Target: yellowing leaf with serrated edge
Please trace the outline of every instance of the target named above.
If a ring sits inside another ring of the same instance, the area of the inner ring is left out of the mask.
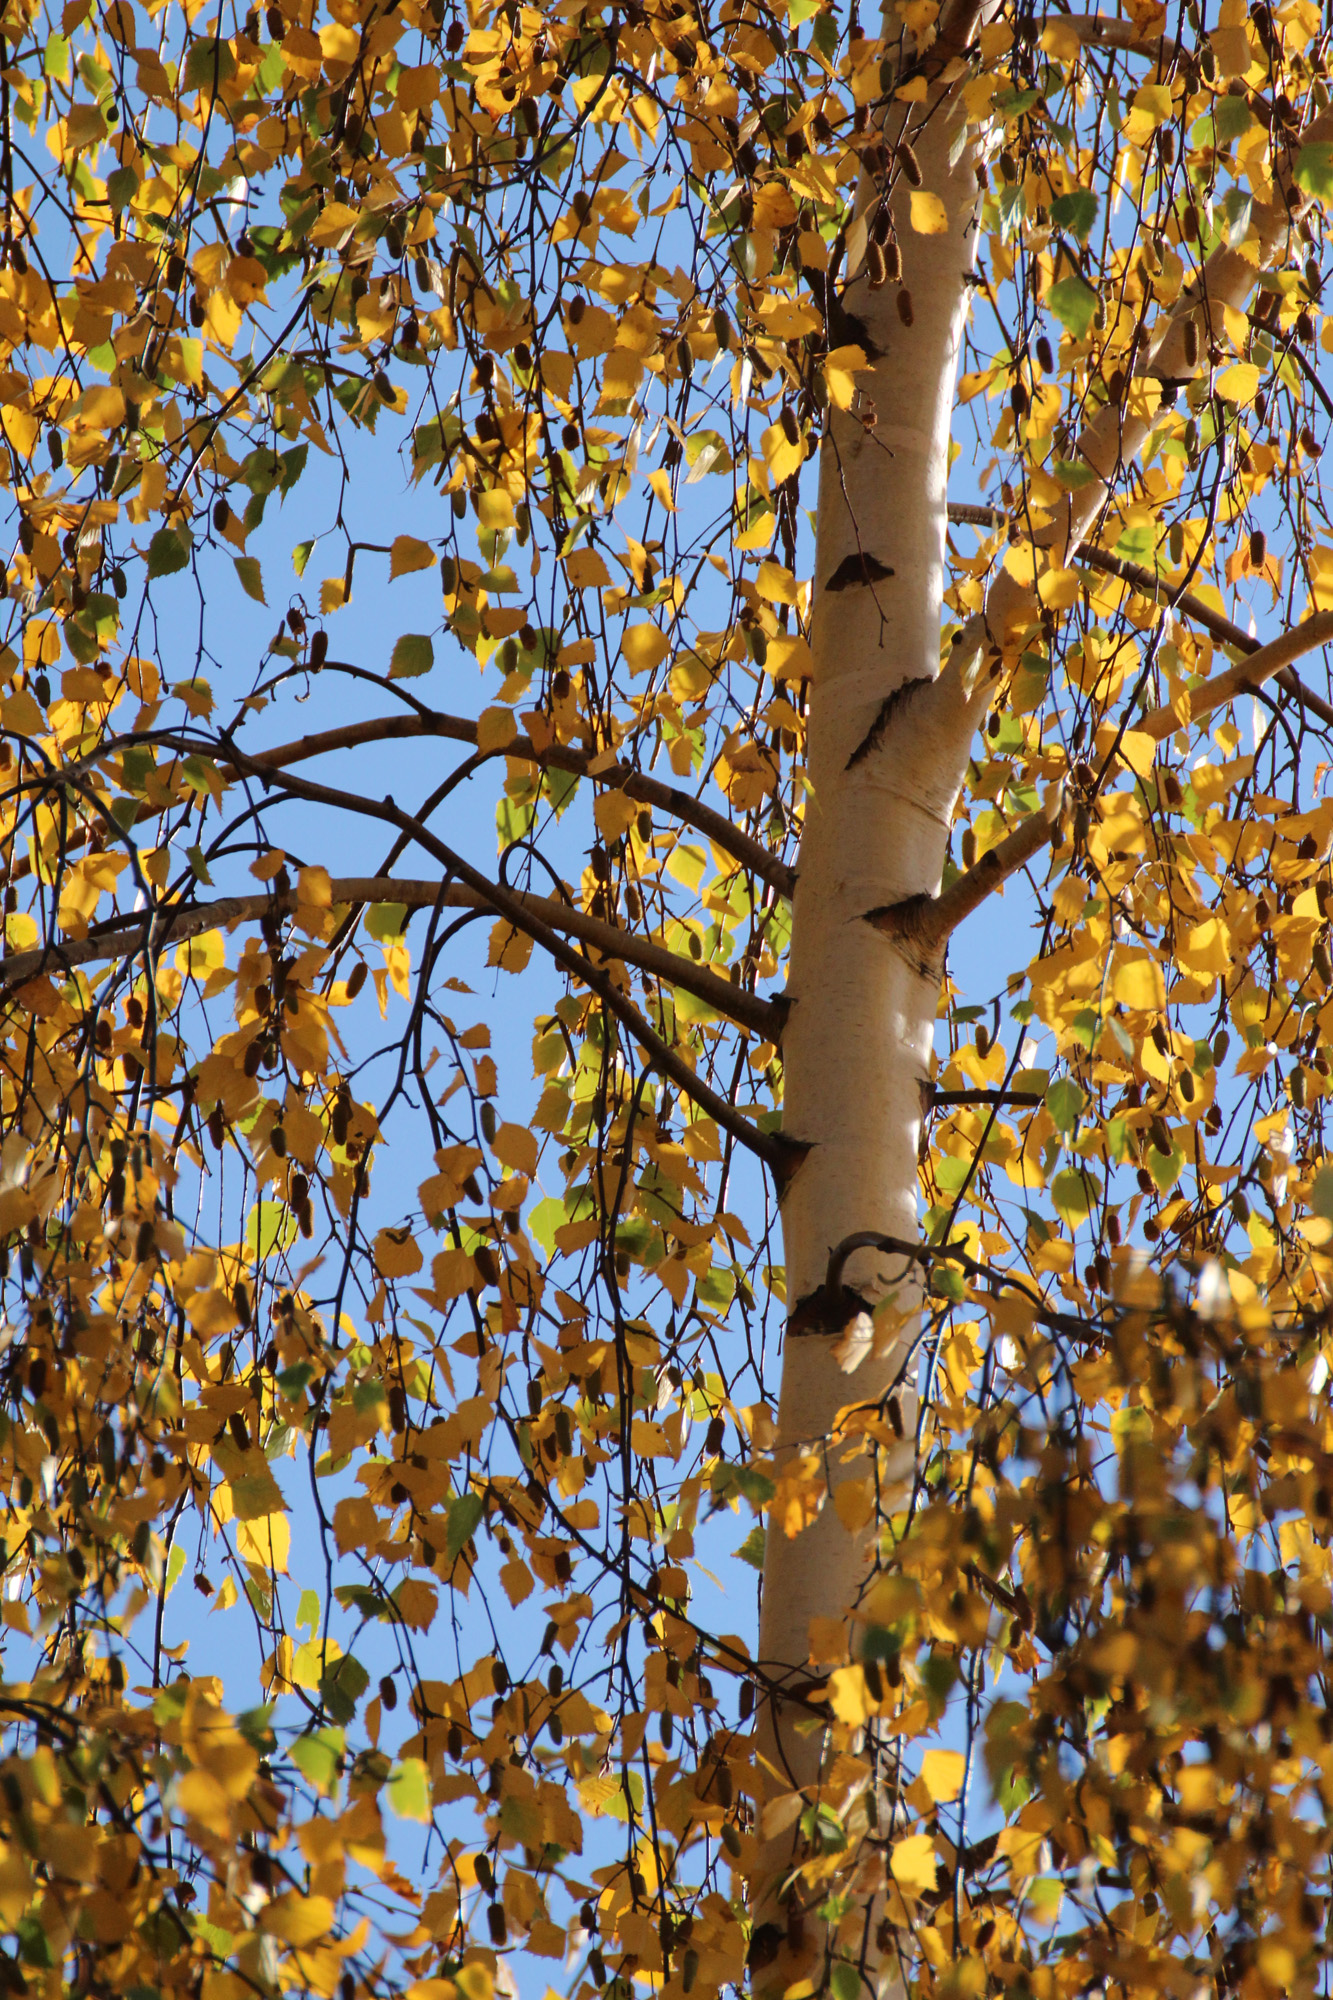
[[[1255,364],[1248,362],[1237,362],[1223,371],[1216,379],[1215,386],[1217,393],[1226,400],[1239,404],[1247,404],[1253,399],[1261,379],[1261,371]]]
[[[926,1752],[922,1760],[921,1780],[935,1803],[950,1803],[960,1795],[966,1768],[964,1754],[951,1750],[935,1748]]]
[[[869,366],[864,349],[857,345],[845,345],[831,350],[825,361],[825,375],[830,398],[841,410],[850,408],[855,392],[855,375]],[[798,453],[797,464],[801,462],[804,450],[798,446],[792,448]]]
[[[411,1275],[420,1270],[423,1262],[421,1250],[411,1230],[397,1230],[385,1228],[376,1235],[374,1246],[375,1263],[380,1275],[388,1279]]]
[[[890,1858],[890,1870],[899,1887],[907,1893],[920,1895],[934,1892],[937,1878],[935,1849],[932,1837],[923,1833],[903,1838],[894,1844]]]
[[[1155,739],[1144,731],[1126,730],[1120,740],[1120,755],[1137,777],[1145,780],[1150,775],[1156,754],[1157,746]]]
[[[428,543],[408,535],[399,535],[392,542],[390,554],[390,575],[392,580],[402,575],[433,567],[436,555]]]
[[[334,1906],[326,1896],[304,1895],[293,1889],[284,1893],[268,1904],[260,1914],[259,1927],[264,1933],[275,1936],[287,1943],[299,1947],[311,1945],[328,1933],[333,1921]]]
[[[650,623],[640,623],[626,628],[622,640],[622,651],[632,674],[637,675],[650,671],[660,663],[668,651],[668,641],[658,627]]]
[[[485,754],[493,754],[505,750],[518,733],[514,714],[508,707],[494,706],[483,711],[478,720],[477,748]]]
[[[640,808],[622,791],[608,791],[599,795],[595,802],[594,815],[598,829],[605,841],[609,844],[620,838],[635,821]]]
[[[861,1728],[873,1710],[862,1667],[857,1664],[836,1669],[829,1678],[828,1697],[830,1707],[837,1720],[852,1728]]]
[[[914,232],[927,235],[946,234],[948,230],[948,219],[946,210],[938,195],[927,190],[913,190],[910,200],[910,214],[911,226]]]
[[[493,1151],[502,1164],[530,1179],[536,1176],[538,1144],[535,1136],[527,1127],[513,1122],[505,1122],[498,1127],[493,1144]]]

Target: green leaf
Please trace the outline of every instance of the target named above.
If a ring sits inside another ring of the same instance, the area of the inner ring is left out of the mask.
[[[1242,96],[1224,95],[1214,100],[1212,113],[1217,144],[1222,147],[1248,132],[1254,122],[1246,99]]]
[[[1051,1188],[1052,1196],[1057,1211],[1066,1222],[1073,1226],[1086,1219],[1092,1209],[1093,1191],[1089,1175],[1084,1168],[1069,1168],[1055,1175]]]
[[[168,1560],[165,1583],[165,1594],[169,1596],[185,1567],[186,1553],[183,1544],[175,1541],[172,1546]]]
[[[834,2000],[860,2000],[862,1985],[859,1969],[849,1962],[839,1960],[834,1963],[830,1972],[830,1987]]]
[[[1057,1130],[1068,1133],[1073,1130],[1087,1101],[1084,1091],[1072,1078],[1063,1078],[1050,1085],[1046,1095],[1046,1104]]]
[[[233,559],[236,572],[243,589],[249,597],[262,605],[267,603],[263,587],[261,564],[256,557],[238,556]]]
[[[1099,207],[1098,197],[1088,189],[1077,189],[1060,196],[1052,203],[1051,220],[1055,226],[1073,235],[1082,243],[1086,243],[1097,218]]]
[[[297,1218],[286,1205],[273,1201],[259,1200],[251,1209],[247,1218],[244,1236],[245,1247],[256,1260],[260,1261],[288,1249],[295,1240],[298,1232]]]
[[[381,944],[389,944],[402,938],[406,926],[407,906],[403,904],[387,903],[369,906],[362,922],[368,935]]]
[[[446,1542],[446,1557],[449,1562],[455,1562],[472,1537],[483,1516],[485,1504],[481,1494],[467,1493],[450,1502],[448,1508],[448,1528]]]
[[[197,844],[187,850],[187,858],[193,874],[197,882],[204,886],[213,886],[213,880],[206,864],[202,847]]]
[[[319,1625],[321,1612],[321,1606],[318,1592],[312,1588],[306,1588],[301,1594],[298,1604],[296,1623],[298,1629],[308,1628],[312,1635]]]
[[[421,634],[404,634],[395,642],[390,665],[390,678],[416,678],[428,673],[434,665],[433,642],[429,635]]]
[[[1071,274],[1051,287],[1044,302],[1074,340],[1082,340],[1090,329],[1097,304],[1097,295],[1081,276]]]
[[[741,1560],[762,1573],[765,1559],[766,1543],[766,1531],[762,1525],[756,1525],[751,1530],[745,1540],[734,1553]]]
[[[190,558],[191,544],[184,531],[163,527],[154,534],[150,542],[147,555],[147,568],[150,579],[178,572],[186,567]]]
[[[426,1765],[418,1758],[405,1758],[395,1768],[388,1786],[388,1795],[391,1808],[398,1817],[425,1823],[430,1820],[432,1811],[431,1793]]]
[[[336,1722],[343,1724],[350,1722],[355,1713],[357,1704],[369,1684],[369,1673],[353,1655],[345,1655],[331,1662],[320,1678],[320,1694],[325,1706]]]
[[[326,1796],[334,1790],[345,1741],[342,1730],[324,1729],[299,1738],[290,1746],[289,1755],[308,1782]]]
[[[1294,170],[1295,181],[1305,192],[1318,199],[1333,200],[1333,143],[1325,141],[1310,141],[1300,148]]]
[[[1317,1172],[1312,1186],[1311,1197],[1311,1206],[1316,1214],[1333,1222],[1333,1166],[1326,1165]]]
[[[292,563],[295,574],[299,578],[303,576],[316,543],[315,539],[311,538],[300,543],[292,551]]]

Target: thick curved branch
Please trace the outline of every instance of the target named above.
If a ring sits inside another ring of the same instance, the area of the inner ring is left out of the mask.
[[[556,931],[577,937],[607,959],[626,962],[696,996],[718,1012],[774,1042],[780,1037],[784,1007],[749,992],[666,948],[553,899],[511,891],[529,911]],[[268,911],[292,912],[300,901],[295,889],[275,894],[254,894],[145,912],[138,921],[96,931],[84,939],[38,947],[0,960],[0,984],[11,986],[35,976],[53,963],[65,968],[132,955],[144,949],[150,935],[158,948],[181,942],[211,929],[260,918]],[[458,884],[384,877],[334,879],[329,886],[334,907],[396,902],[410,909],[440,906],[484,910],[496,908],[495,896]]]
[[[635,802],[651,806],[699,832],[790,901],[794,888],[795,872],[721,812],[684,790],[614,761],[602,767],[599,759],[577,748],[555,742],[540,752],[529,736],[517,736],[495,753],[572,773],[624,791]],[[293,742],[264,751],[246,752],[243,759],[228,759],[214,746],[221,775],[231,781],[246,771],[261,777],[323,755],[379,742],[437,737],[477,748],[478,726],[475,721],[440,713],[421,711],[368,719],[309,734]],[[134,824],[158,817],[159,807],[146,804],[137,811]],[[22,879],[31,869],[26,857],[16,861],[12,879]],[[171,736],[155,731],[153,744],[171,748]],[[115,746],[104,746],[96,754],[103,757]],[[192,741],[189,753],[198,753],[202,746]]]
[[[1333,640],[1333,611],[1318,612],[1217,675],[1190,690],[1190,725],[1197,724],[1241,695],[1254,692],[1304,654]],[[1183,725],[1175,707],[1166,704],[1148,713],[1136,728],[1160,743]]]
[[[592,776],[597,783],[622,790],[637,803],[655,806],[672,817],[695,828],[750,871],[771,884],[780,896],[791,898],[795,873],[722,813],[683,790],[615,761],[602,766],[600,760],[573,746],[555,743],[540,751],[529,736],[518,735],[496,753],[582,776]],[[264,774],[332,752],[372,742],[438,736],[477,747],[477,722],[445,714],[405,714],[367,720],[311,735],[272,750],[248,754],[246,768]]]

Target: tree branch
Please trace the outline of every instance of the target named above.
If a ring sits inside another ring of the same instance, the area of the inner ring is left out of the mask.
[[[928,957],[936,957],[960,923],[1049,842],[1063,805],[1063,785],[1052,786],[1041,809],[1030,815],[937,897],[915,897],[865,912],[865,920],[886,935],[908,943]]]
[[[780,1038],[786,1007],[751,993],[666,948],[556,900],[515,891],[521,905],[556,931],[575,936],[609,959],[629,963],[695,995],[718,1012],[774,1042]],[[37,975],[53,960],[67,968],[129,955],[144,949],[156,918],[155,942],[162,946],[181,942],[210,929],[256,919],[273,909],[291,913],[300,902],[296,889],[278,894],[255,894],[219,899],[203,905],[159,906],[134,923],[93,931],[88,938],[38,947],[0,960],[0,983],[8,987]],[[412,910],[440,905],[453,908],[496,909],[495,897],[462,884],[375,877],[334,879],[330,885],[334,906],[396,902]]]
[[[1304,654],[1333,640],[1333,611],[1318,612],[1211,679],[1190,690],[1190,724],[1200,722],[1242,694],[1254,692]],[[1148,713],[1138,725],[1138,731],[1162,742],[1182,725],[1174,707],[1167,704]]]
[[[496,753],[591,778],[601,785],[621,789],[634,801],[656,807],[700,832],[789,900],[794,887],[794,872],[723,814],[685,791],[614,760],[604,765],[584,751],[556,742],[539,751],[530,736],[518,735]],[[282,769],[318,756],[372,742],[438,736],[477,747],[477,722],[445,714],[426,713],[382,717],[334,728],[267,751],[249,754],[248,765],[260,773]]]
[[[1162,579],[1152,571],[1109,552],[1085,545],[1078,551],[1075,561],[1126,582],[1145,596],[1183,614],[1225,646],[1251,656],[1259,651],[1262,643],[1189,590],[1164,590]],[[1300,704],[1333,728],[1333,705],[1306,686],[1289,666],[1274,675],[1279,685]],[[1010,518],[1004,509],[965,503],[948,503],[949,522],[992,529],[1006,527]]]
[[[768,1166],[781,1189],[804,1155],[804,1147],[780,1134],[761,1133],[674,1050],[603,971],[565,943],[549,922],[529,909],[520,893],[492,882],[389,796],[377,801],[276,771],[271,780],[292,797],[341,810],[350,810],[391,825],[421,846],[447,873],[472,890],[518,931],[531,937],[559,965],[593,991],[638,1044],[645,1057],[721,1127]]]
[[[721,812],[683,790],[616,761],[592,770],[600,760],[572,746],[554,743],[540,752],[529,736],[517,736],[496,753],[593,778],[595,782],[620,789],[638,803],[656,807],[681,823],[691,825],[742,866],[770,884],[778,895],[790,900],[794,890],[795,872]],[[320,756],[377,742],[437,737],[477,747],[477,722],[445,714],[424,711],[369,719],[332,728],[265,751],[247,752],[243,765],[218,754],[219,769],[224,778],[235,779],[243,769],[262,776]],[[160,808],[146,804],[136,812],[135,824],[157,817]],[[31,870],[26,856],[15,863],[12,880],[23,879]],[[155,733],[151,741],[171,748],[171,737]],[[99,747],[98,757],[114,753],[115,743]],[[201,745],[193,743],[189,751],[198,752]],[[82,843],[70,841],[70,850]]]

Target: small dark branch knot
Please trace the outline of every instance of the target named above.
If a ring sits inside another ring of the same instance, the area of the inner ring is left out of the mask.
[[[860,586],[870,586],[893,577],[896,571],[871,554],[858,551],[847,556],[840,562],[824,584],[825,593],[832,594]]]
[[[918,893],[894,903],[876,907],[864,913],[864,920],[885,935],[907,942],[918,943],[928,940],[932,931],[931,914],[934,909],[936,899],[925,893]]]
[[[846,768],[851,769],[871,754],[883,740],[900,709],[909,703],[916,693],[933,685],[933,681],[927,675],[906,680],[885,698],[868,732],[849,758]]]
[[[840,1286],[832,1292],[826,1283],[798,1302],[789,1320],[787,1330],[790,1336],[839,1336],[859,1315],[872,1313],[871,1303],[854,1289]]]

